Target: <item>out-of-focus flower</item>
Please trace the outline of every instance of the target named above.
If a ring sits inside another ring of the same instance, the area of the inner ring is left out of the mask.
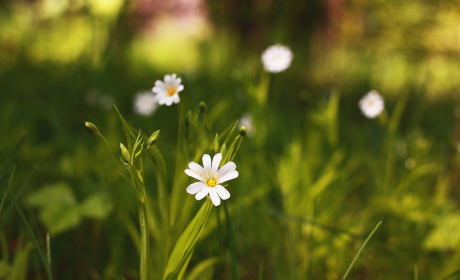
[[[140,115],[149,116],[157,109],[158,105],[155,95],[151,92],[142,92],[144,93],[140,93],[136,94],[134,102],[134,111]]]
[[[287,69],[290,65],[293,58],[293,54],[289,48],[282,45],[278,44],[269,47],[263,52],[262,57],[262,61],[264,65],[265,70],[272,73],[276,73],[281,72]]]
[[[158,95],[156,95],[157,100],[160,105],[165,105],[169,106],[173,103],[179,103],[180,99],[178,93],[184,89],[184,85],[181,85],[181,79],[176,77],[176,73],[171,75],[165,75],[164,82],[159,80],[155,81],[155,87],[151,90]]]
[[[114,101],[112,97],[107,95],[105,95],[100,97],[99,102],[102,108],[106,110],[112,109],[114,104]]]
[[[245,126],[247,131],[247,134],[245,134],[249,137],[253,137],[254,136],[256,132],[255,128],[253,124],[253,118],[251,114],[249,113],[244,113],[240,119],[239,122],[240,126]]]
[[[211,157],[207,154],[204,154],[202,158],[203,163],[203,167],[193,161],[189,163],[189,169],[184,170],[187,175],[200,181],[201,182],[196,182],[188,186],[186,190],[189,194],[196,194],[195,197],[199,201],[209,194],[212,201],[215,206],[220,205],[221,199],[225,200],[229,198],[230,194],[227,189],[220,185],[222,183],[238,177],[239,174],[236,170],[236,165],[232,162],[228,162],[218,170],[222,158],[222,154],[217,153],[211,161]]]
[[[374,118],[376,117],[383,111],[384,107],[384,102],[383,97],[379,95],[377,91],[373,90],[372,90],[362,98],[359,102],[359,106],[365,116],[369,118]]]

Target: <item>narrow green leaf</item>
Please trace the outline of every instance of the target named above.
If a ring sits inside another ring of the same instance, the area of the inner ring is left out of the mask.
[[[131,177],[135,183],[133,184],[132,185],[135,193],[137,197],[141,202],[145,201],[145,188],[142,176],[139,171],[132,166],[128,164],[127,168],[131,174]]]
[[[201,262],[192,269],[186,280],[193,280],[200,279],[201,273],[202,273],[207,269],[218,263],[224,261],[220,258],[216,257],[212,257]]]
[[[229,239],[229,248],[231,256],[232,263],[233,279],[238,279],[238,274],[236,256],[236,251],[235,246],[234,235],[232,231],[230,218],[228,210],[227,205],[228,204],[224,203],[224,209],[226,221],[227,229],[227,235]]]
[[[120,112],[119,112],[118,108],[114,105],[115,108],[121,120],[124,127],[125,134],[127,138],[128,146],[129,151],[133,152],[134,145],[136,142],[136,135],[132,132],[131,127],[127,122]]]
[[[440,280],[446,280],[452,278],[452,277],[460,274],[460,268],[458,268],[458,269],[452,272],[452,273],[445,277]]]
[[[208,198],[194,218],[187,227],[181,235],[176,243],[168,261],[168,262],[163,279],[171,280],[174,279],[179,279],[179,275],[186,267],[197,242],[208,217],[212,207],[211,200]]]
[[[378,228],[382,222],[381,220],[369,235],[366,240],[365,240],[363,244],[354,258],[352,262],[348,268],[346,272],[342,278],[344,280],[345,280],[348,274],[353,266],[355,262],[366,245],[372,236]]]

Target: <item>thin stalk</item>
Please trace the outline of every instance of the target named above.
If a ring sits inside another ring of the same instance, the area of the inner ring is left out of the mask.
[[[228,213],[227,204],[223,202],[225,214],[226,219],[228,236],[229,240],[229,244],[232,262],[233,278],[234,279],[239,279],[238,276],[238,272],[237,267],[235,247],[232,231],[231,226],[230,218]]]
[[[345,280],[350,271],[353,266],[355,262],[366,245],[372,236],[378,228],[382,222],[381,220],[369,235],[360,248],[358,252],[355,256],[352,262],[348,268],[346,272],[342,278],[344,280]]]
[[[148,262],[149,256],[149,242],[148,223],[147,216],[146,201],[138,201],[138,206],[140,226],[141,244],[140,248],[141,252],[140,261],[140,280],[147,280],[149,279],[148,275],[149,269],[148,265],[149,261]]]
[[[50,246],[51,248],[50,241],[50,235],[48,231],[46,239],[47,251],[47,255],[48,263],[50,267],[51,270],[52,268],[51,255],[51,251]]]
[[[102,134],[98,133],[97,135],[101,137],[105,143],[112,156],[113,159],[119,169],[120,172],[123,177],[126,181],[131,182],[131,180],[124,174],[123,170],[116,159],[110,147],[110,146],[105,138]]]

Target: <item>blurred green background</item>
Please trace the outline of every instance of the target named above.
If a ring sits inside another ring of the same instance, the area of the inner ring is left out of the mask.
[[[190,264],[190,269],[209,257],[219,257],[218,262],[197,273],[199,279],[340,279],[365,238],[380,220],[384,221],[350,272],[349,279],[419,279],[443,279],[460,268],[460,177],[460,63],[460,2],[450,0],[434,1],[410,0],[406,1],[318,0],[305,1],[243,0],[206,1],[200,0],[2,0],[0,6],[0,122],[2,177],[0,184],[4,198],[0,215],[0,279],[48,279],[15,204],[19,205],[42,241],[50,231],[54,279],[137,279],[139,257],[131,238],[137,228],[135,197],[122,179],[103,144],[87,132],[83,122],[94,122],[107,138],[114,152],[124,139],[122,127],[112,104],[117,106],[133,127],[139,127],[148,134],[161,129],[159,145],[171,174],[174,167],[178,125],[178,106],[162,106],[149,118],[133,113],[133,100],[136,93],[149,90],[166,74],[176,73],[182,77],[185,89],[180,95],[185,110],[193,110],[200,100],[206,102],[213,125],[208,128],[213,135],[248,113],[252,115],[255,133],[245,139],[235,160],[240,176],[230,184],[231,197],[228,201],[234,234],[232,238],[216,227],[216,215],[211,213],[209,224],[214,223],[196,249]],[[263,70],[260,56],[265,48],[276,43],[289,46],[294,54],[292,66],[284,72],[271,75],[266,103],[255,102]],[[385,98],[386,110],[379,119],[367,120],[359,110],[358,100],[373,88]],[[146,185],[152,200],[157,196],[155,174],[146,162]],[[234,238],[238,274],[232,269],[228,241]],[[5,191],[14,165],[16,169],[9,190]],[[460,279],[455,273],[448,279]]]

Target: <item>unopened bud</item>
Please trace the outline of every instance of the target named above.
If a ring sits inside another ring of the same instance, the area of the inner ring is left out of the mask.
[[[221,146],[220,153],[224,156],[227,150],[226,148],[226,144],[225,143]]]
[[[246,126],[242,126],[241,125],[240,130],[239,132],[240,136],[244,137],[247,133],[247,129]]]
[[[130,155],[128,149],[121,143],[120,142],[120,146],[122,157],[122,161],[127,164],[131,163],[130,162]]]
[[[218,153],[219,149],[219,138],[217,133],[213,141],[213,148],[215,153]]]
[[[91,134],[95,134],[93,135],[99,134],[99,130],[98,129],[94,124],[89,122],[85,122],[85,126]]]
[[[202,100],[199,105],[200,106],[200,110],[202,114],[206,114],[207,110],[207,106],[206,105]]]
[[[157,130],[157,131],[153,133],[150,137],[148,141],[148,147],[150,147],[154,145],[157,141],[159,137],[160,131],[161,130]]]

